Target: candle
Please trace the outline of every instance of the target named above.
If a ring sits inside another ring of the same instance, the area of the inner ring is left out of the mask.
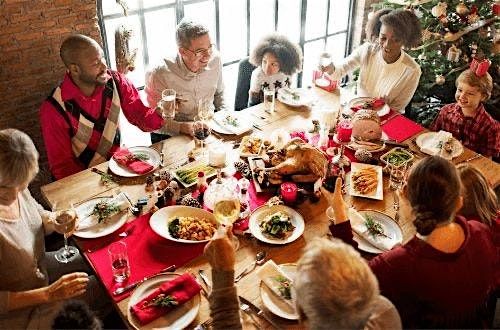
[[[211,166],[218,167],[224,167],[226,162],[226,151],[223,147],[222,145],[218,146],[214,146],[209,149],[209,163]]]
[[[297,185],[294,183],[290,182],[286,182],[281,184],[281,189],[280,187],[281,195],[281,196],[285,204],[294,204],[297,198]]]
[[[349,120],[343,120],[338,124],[337,131],[337,137],[338,141],[343,142],[349,142],[351,137],[352,131],[352,122]]]

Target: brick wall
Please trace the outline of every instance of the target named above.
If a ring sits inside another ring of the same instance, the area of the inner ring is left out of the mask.
[[[0,0],[0,129],[9,128],[17,128],[29,134],[40,152],[41,160],[41,173],[33,183],[31,189],[35,196],[39,197],[38,188],[49,180],[45,154],[38,119],[38,110],[41,103],[62,78],[65,71],[64,67],[59,57],[59,48],[63,39],[71,33],[80,33],[88,35],[101,42],[100,33],[97,25],[96,8],[96,0]]]
[[[381,1],[379,0],[357,0],[356,3],[353,26],[353,50],[362,43],[365,37],[364,29],[367,21],[367,16],[371,9],[371,4],[376,3]]]

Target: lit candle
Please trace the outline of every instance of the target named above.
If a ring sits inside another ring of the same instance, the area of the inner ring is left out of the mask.
[[[294,204],[297,198],[297,185],[294,183],[290,182],[286,182],[281,184],[281,189],[280,187],[281,195],[281,196],[285,204]]]
[[[343,120],[339,122],[337,129],[337,137],[338,141],[343,142],[349,142],[351,138],[352,130],[352,124],[350,120]]]

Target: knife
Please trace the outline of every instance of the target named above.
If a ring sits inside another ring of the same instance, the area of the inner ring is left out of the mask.
[[[397,146],[405,148],[409,148],[408,144],[404,143],[398,143],[397,141],[390,139],[382,139],[382,143],[383,141],[386,145]]]
[[[145,277],[143,279],[130,284],[124,287],[117,288],[114,292],[113,290],[113,295],[117,296],[126,292],[136,287],[140,284],[148,280],[149,279],[154,277],[161,273],[167,272],[171,272],[175,271],[176,267],[175,265],[171,265],[161,270],[157,273],[153,275]]]
[[[238,296],[241,303],[245,304],[249,307],[251,312],[255,314],[259,317],[262,318],[268,322],[276,329],[281,329],[283,328],[279,326],[263,312],[263,310],[245,298],[241,296]],[[241,309],[241,305],[240,303],[240,307]]]
[[[212,287],[211,282],[208,278],[205,273],[201,268],[198,272],[199,275],[207,287],[208,294],[209,293],[212,291]]]

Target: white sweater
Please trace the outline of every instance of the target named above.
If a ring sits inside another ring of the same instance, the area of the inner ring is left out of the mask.
[[[401,55],[396,62],[389,64],[383,59],[381,49],[377,44],[365,43],[359,47],[351,54],[339,63],[334,63],[335,67],[335,71],[330,75],[333,79],[337,80],[356,69],[360,67],[360,72],[357,84],[357,95],[361,97],[382,97],[391,108],[403,113],[408,104],[413,96],[418,85],[421,72],[420,66],[407,54],[402,50]]]

